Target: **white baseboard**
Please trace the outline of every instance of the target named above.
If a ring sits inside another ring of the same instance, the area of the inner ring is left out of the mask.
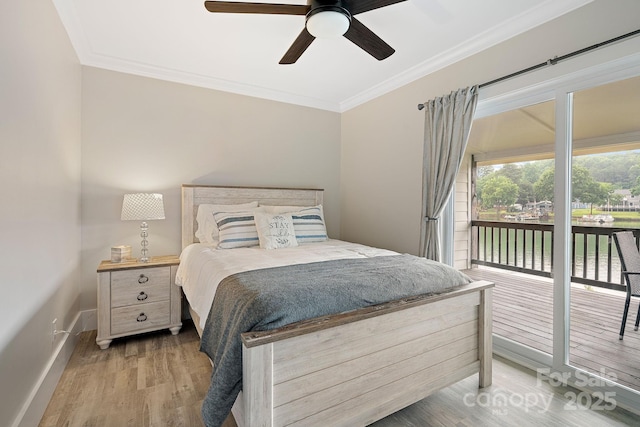
[[[70,326],[69,333],[62,336],[45,369],[22,408],[12,427],[32,427],[38,425],[54,392],[60,378],[75,348],[78,341],[78,335],[84,331],[97,329],[96,310],[80,311]]]

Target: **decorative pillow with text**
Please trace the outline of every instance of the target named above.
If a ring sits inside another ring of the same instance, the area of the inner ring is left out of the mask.
[[[262,249],[274,249],[298,246],[293,221],[291,214],[271,214],[257,211],[254,215],[260,246]]]

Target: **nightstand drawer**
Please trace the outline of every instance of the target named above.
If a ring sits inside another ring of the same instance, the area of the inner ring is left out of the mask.
[[[170,301],[164,301],[153,303],[143,304],[138,306],[134,306],[117,308],[111,310],[111,334],[115,335],[125,333],[151,328],[155,328],[160,326],[170,324]]]
[[[120,338],[130,335],[164,329],[169,329],[173,335],[178,334],[181,328],[181,290],[175,283],[175,277],[180,260],[178,256],[169,255],[165,256],[153,257],[147,262],[140,262],[136,260],[128,260],[121,263],[114,263],[109,260],[102,261],[98,267],[97,329],[96,342],[102,349],[108,349],[114,338]]]
[[[120,307],[138,304],[148,303],[161,301],[169,299],[170,293],[170,268],[165,267],[118,271],[112,273],[111,282],[111,307]]]

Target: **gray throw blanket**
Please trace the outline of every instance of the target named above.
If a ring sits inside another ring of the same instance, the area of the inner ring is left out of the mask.
[[[202,407],[202,414],[206,427],[220,426],[227,417],[236,398],[242,387],[242,346],[240,333],[274,329],[301,320],[337,313],[417,295],[438,293],[472,281],[467,276],[446,265],[411,255],[395,255],[361,259],[345,259],[255,270],[232,275],[224,279],[218,287],[203,333],[200,350],[206,353],[214,363],[210,386]]]

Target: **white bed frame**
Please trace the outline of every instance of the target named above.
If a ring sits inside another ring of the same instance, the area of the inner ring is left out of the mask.
[[[418,401],[438,390],[478,373],[480,387],[490,386],[492,379],[492,282],[478,281],[444,294],[409,298],[346,313],[303,321],[275,330],[242,334],[243,348],[243,391],[232,411],[238,426],[365,426]],[[195,241],[195,216],[200,203],[231,204],[258,201],[262,204],[277,205],[312,206],[322,203],[323,191],[311,189],[286,189],[182,185],[182,242],[184,247]]]

